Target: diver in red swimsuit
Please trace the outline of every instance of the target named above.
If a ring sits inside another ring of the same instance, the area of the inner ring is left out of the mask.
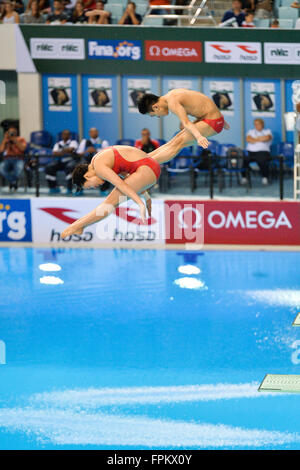
[[[207,137],[211,137],[219,133],[224,129],[229,129],[229,125],[224,120],[223,116],[214,102],[204,94],[195,91],[182,88],[170,90],[167,94],[160,97],[152,94],[144,94],[139,101],[138,105],[139,111],[143,114],[160,117],[166,116],[170,111],[177,115],[183,125],[184,129],[171,139],[169,142],[148,154],[160,163],[164,163],[174,158],[179,151],[184,147],[192,145],[195,140],[202,148],[207,148],[209,144]],[[189,118],[188,114],[196,118],[193,123]]]
[[[142,220],[146,223],[146,208],[139,194],[144,194],[146,201],[149,216],[151,216],[151,200],[146,190],[156,183],[160,175],[160,166],[158,162],[147,156],[146,153],[134,147],[126,146],[113,146],[105,149],[97,153],[93,158],[90,164],[81,164],[77,165],[73,172],[73,182],[79,189],[83,188],[87,189],[97,187],[108,181],[115,187],[106,199],[95,209],[85,216],[79,219],[73,223],[62,232],[62,238],[75,234],[81,234],[85,227],[101,220],[102,220],[112,213],[119,204],[124,201],[124,196],[130,198],[139,205]],[[127,177],[123,180],[119,175]]]

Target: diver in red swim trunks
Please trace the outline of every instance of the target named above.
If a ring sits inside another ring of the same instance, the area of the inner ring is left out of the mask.
[[[143,151],[134,147],[117,145],[112,147],[107,148],[97,153],[93,158],[90,164],[80,164],[75,167],[72,177],[73,183],[77,185],[78,189],[84,188],[87,189],[101,186],[105,181],[109,181],[115,187],[105,200],[91,212],[77,220],[66,228],[61,235],[63,239],[73,234],[81,234],[85,227],[102,220],[112,213],[119,204],[124,201],[124,196],[130,198],[139,205],[141,217],[144,223],[146,222],[146,208],[139,194],[143,194],[146,204],[149,216],[151,217],[151,199],[147,191],[148,188],[155,184],[159,177],[161,169],[159,163],[150,157]],[[127,178],[123,179],[119,176],[124,176]]]
[[[224,128],[229,130],[229,126],[224,120],[223,116],[213,101],[205,95],[196,91],[181,88],[172,90],[165,95],[159,97],[152,94],[144,94],[138,102],[138,108],[140,113],[160,117],[168,115],[170,111],[177,115],[184,127],[184,129],[164,145],[148,154],[161,164],[172,159],[182,148],[191,145],[196,140],[198,144],[204,148],[207,148],[209,144],[207,137],[211,137],[221,132]],[[196,118],[193,123],[189,118],[188,114]]]

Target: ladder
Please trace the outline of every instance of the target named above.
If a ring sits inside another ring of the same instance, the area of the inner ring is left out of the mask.
[[[189,5],[179,5],[181,6],[173,5],[150,5],[143,19],[142,24],[146,25],[148,19],[173,19],[182,20],[187,19],[190,25],[194,25],[197,19],[207,19],[211,21],[213,25],[216,25],[216,21],[214,17],[213,10],[208,7],[209,1],[212,3],[213,0],[202,0],[201,1],[200,5],[196,5],[197,0],[191,0]],[[152,14],[152,10],[159,10],[168,11],[168,13],[158,14]],[[176,11],[180,10],[184,12],[184,14],[177,14]]]

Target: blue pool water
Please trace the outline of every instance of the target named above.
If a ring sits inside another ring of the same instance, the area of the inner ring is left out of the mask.
[[[300,396],[296,394],[263,394],[256,391],[265,373],[300,374],[300,330],[291,326],[300,306],[300,252],[214,252],[196,253],[157,250],[121,250],[0,248],[0,343],[6,354],[6,364],[0,365],[0,449],[69,449],[78,448],[121,449],[165,448],[170,449],[239,449],[243,448],[300,449],[300,427],[299,422]]]

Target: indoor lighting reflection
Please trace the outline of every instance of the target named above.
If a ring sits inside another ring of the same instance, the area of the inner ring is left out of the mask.
[[[191,275],[196,275],[200,273],[201,271],[198,267],[191,265],[183,265],[178,267],[178,272],[182,274]]]
[[[39,267],[40,270],[49,272],[52,271],[52,272],[57,271],[61,271],[61,269],[62,269],[60,265],[53,263],[43,263],[45,264],[40,264]]]
[[[194,289],[201,289],[205,288],[205,283],[198,279],[188,277],[185,277],[177,279],[173,282],[181,288]]]
[[[64,284],[64,281],[58,277],[54,276],[45,276],[39,279],[41,284],[54,285]]]

